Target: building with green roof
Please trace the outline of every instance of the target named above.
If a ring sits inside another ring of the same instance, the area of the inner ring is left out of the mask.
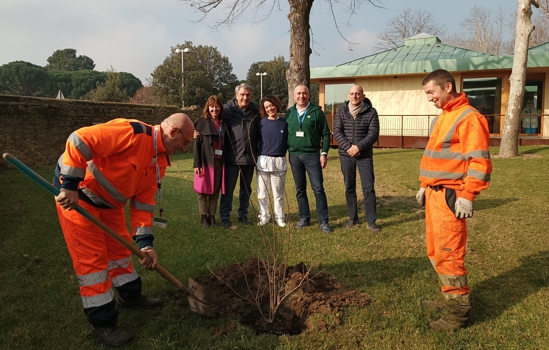
[[[404,45],[332,67],[311,68],[311,82],[319,84],[319,102],[331,123],[336,111],[346,101],[349,88],[355,84],[361,85],[380,116],[381,132],[378,147],[424,147],[427,140],[430,121],[441,112],[427,101],[421,82],[426,75],[436,69],[446,69],[455,76],[457,90],[466,93],[472,105],[487,117],[489,123],[492,145],[499,145],[510,88],[509,79],[513,62],[513,55],[497,56],[443,44],[438,37],[422,33],[405,40]],[[549,107],[549,99],[544,92],[549,70],[549,42],[532,48],[528,50],[527,78],[523,108],[529,103],[535,106],[522,116],[521,124],[520,145],[549,144],[549,124],[546,119],[545,106]]]

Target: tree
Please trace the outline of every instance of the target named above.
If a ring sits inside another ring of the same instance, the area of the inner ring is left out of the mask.
[[[234,96],[234,89],[238,83],[238,79],[232,72],[233,67],[228,58],[220,54],[215,47],[202,45],[194,46],[192,42],[187,41],[182,45],[172,46],[170,55],[164,60],[163,64],[154,69],[150,83],[153,93],[163,104],[174,105],[180,105],[183,97],[186,106],[195,105],[203,106],[210,95],[219,95],[222,100],[226,100]],[[182,60],[181,55],[185,55],[184,60],[184,96],[182,92]],[[187,47],[191,50],[187,53],[175,53],[178,48],[182,50]]]
[[[444,24],[438,24],[432,14],[423,10],[406,8],[400,12],[386,24],[385,30],[376,37],[381,41],[376,43],[375,48],[381,50],[389,50],[397,47],[403,45],[405,39],[421,33],[425,33],[441,37],[441,36],[445,35],[446,29]]]
[[[503,33],[505,25],[505,12],[501,7],[497,10],[479,6],[473,6],[466,19],[460,23],[461,27],[465,30],[465,33],[459,33],[448,37],[445,41],[447,44],[494,55],[509,53],[503,50],[508,46],[503,37]]]
[[[149,86],[144,86],[138,90],[132,98],[130,98],[129,103],[138,104],[160,105],[161,104],[157,97],[156,96],[152,94],[152,88]]]
[[[49,73],[50,78],[45,90],[44,97],[55,97],[58,91],[61,90],[67,99],[86,99],[91,91],[96,88],[98,83],[102,83],[106,81],[106,74],[103,72],[88,70],[79,70],[77,71],[54,71]]]
[[[294,88],[298,85],[303,84],[309,87],[310,83],[310,57],[311,52],[310,27],[309,20],[312,6],[314,0],[288,0],[290,8],[289,13],[287,17],[290,23],[290,59],[288,68],[286,72],[286,78],[288,86],[288,95],[290,96],[288,106],[294,103],[292,95]],[[224,4],[227,15],[220,21],[216,22],[216,27],[223,26],[229,26],[240,18],[247,9],[251,7],[257,11],[262,8],[268,8],[267,18],[279,3],[279,0],[180,0],[203,14],[202,20],[213,10]],[[378,7],[380,2],[377,0],[325,0],[333,16],[336,28],[340,34],[339,26],[335,20],[335,15],[334,6],[345,4],[345,9],[350,18],[358,11],[363,3],[368,3]]]
[[[1,66],[0,67],[0,93],[2,94],[28,96],[43,96],[44,88],[48,82],[48,73],[44,68],[25,61],[14,61]]]
[[[94,61],[87,56],[82,55],[78,56],[76,54],[76,50],[68,48],[61,50],[56,50],[47,60],[48,63],[45,68],[49,71],[66,71],[89,70],[93,70],[95,67]]]
[[[129,97],[133,97],[136,93],[137,91],[143,87],[143,85],[140,79],[134,76],[133,74],[125,72],[121,72],[119,73],[120,77],[120,88],[126,90],[128,98]]]
[[[500,147],[499,156],[504,158],[518,156],[518,136],[520,128],[520,117],[526,79],[526,75],[528,54],[528,46],[530,35],[534,29],[531,19],[532,13],[531,6],[539,7],[538,0],[518,0],[518,5],[516,34],[513,65],[510,78],[510,91],[507,111],[506,111]]]
[[[273,94],[279,97],[282,103],[282,107],[288,105],[288,93],[285,73],[288,68],[288,63],[283,56],[279,56],[270,61],[254,62],[250,67],[247,74],[247,82],[252,87],[253,93],[253,101],[259,105],[261,92],[261,78],[263,82],[263,96],[267,94]],[[265,71],[267,75],[262,77],[255,74],[258,73],[264,73]]]
[[[101,83],[98,81],[96,89],[92,90],[89,95],[90,100],[97,102],[125,102],[128,100],[127,89],[121,89],[121,74],[115,72],[115,70],[111,67],[106,73],[107,78],[105,82]]]
[[[545,43],[549,41],[549,19],[545,13],[533,13],[531,19],[534,26],[534,29],[530,35],[528,46],[529,48],[537,46]],[[512,53],[515,46],[515,33],[517,25],[516,21],[517,17],[516,12],[509,26],[512,28],[512,40],[506,43],[505,49],[503,51],[508,53]]]

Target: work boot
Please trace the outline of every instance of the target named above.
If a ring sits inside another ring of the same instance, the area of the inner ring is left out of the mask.
[[[209,227],[210,225],[210,221],[208,219],[207,215],[201,215],[201,223],[203,227]]]
[[[92,326],[91,334],[100,341],[107,344],[115,346],[119,346],[127,344],[133,337],[131,333],[117,326],[109,327],[104,327]]]
[[[455,331],[465,327],[467,322],[469,318],[470,313],[471,305],[459,305],[451,303],[446,303],[447,307],[447,314],[438,320],[430,323],[429,325],[432,330],[444,332]]]
[[[118,307],[125,308],[157,308],[162,306],[163,301],[160,299],[149,298],[141,294],[140,298],[134,301],[125,301],[119,297],[115,300]]]
[[[214,215],[208,215],[208,220],[210,224],[210,226],[212,226],[216,225],[215,217],[215,213]]]
[[[242,216],[244,217],[239,217],[238,220],[239,221],[245,224],[249,225],[253,225],[254,223],[249,220],[246,216]]]
[[[431,310],[441,311],[445,308],[445,304],[443,300],[440,299],[432,301],[433,300],[425,300],[421,302],[421,306],[426,309]]]

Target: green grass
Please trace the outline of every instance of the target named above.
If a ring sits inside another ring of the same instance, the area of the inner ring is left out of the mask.
[[[236,315],[209,320],[189,311],[185,301],[175,297],[175,288],[156,273],[142,270],[137,262],[136,268],[144,280],[144,294],[165,299],[166,303],[162,310],[146,311],[122,310],[119,324],[137,335],[129,348],[134,349],[506,349],[545,349],[549,343],[549,245],[548,225],[549,177],[549,147],[524,147],[519,150],[523,156],[515,159],[493,159],[494,168],[491,185],[475,202],[475,216],[468,221],[469,233],[467,264],[472,295],[472,326],[450,335],[429,331],[428,323],[437,318],[437,314],[420,308],[420,300],[438,297],[438,281],[425,255],[424,222],[419,217],[414,197],[418,186],[418,169],[422,151],[397,149],[375,150],[374,158],[380,234],[373,234],[365,229],[363,212],[360,218],[363,224],[350,230],[343,229],[348,220],[341,172],[336,152],[332,151],[324,174],[333,234],[321,233],[313,212],[313,226],[300,230],[292,230],[291,264],[302,261],[309,265],[316,265],[340,279],[345,286],[371,294],[372,305],[362,308],[351,307],[345,310],[344,325],[326,332],[315,328],[297,336],[255,335],[253,331],[241,325]],[[77,283],[57,219],[52,196],[15,169],[0,172],[0,223],[0,349],[107,349],[89,336],[89,327],[81,308]],[[163,207],[169,223],[166,229],[155,229],[157,249],[161,265],[182,281],[207,272],[209,267],[228,265],[251,257],[261,238],[257,227],[239,227],[235,230],[201,227],[196,194],[192,191],[192,158],[189,153],[176,156],[163,182]],[[298,221],[292,175],[288,172],[287,193],[291,223]],[[52,178],[53,166],[34,169],[48,180]],[[310,202],[314,210],[314,197],[310,192]]]

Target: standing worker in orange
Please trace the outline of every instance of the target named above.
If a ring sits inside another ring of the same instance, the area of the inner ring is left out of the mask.
[[[133,334],[118,327],[118,307],[138,307],[145,308],[160,307],[163,302],[159,299],[146,298],[142,293],[142,281],[132,264],[130,251],[82,216],[73,209],[79,205],[130,242],[132,237],[148,258],[138,260],[145,269],[154,269],[159,261],[153,246],[152,224],[155,205],[155,194],[161,201],[161,180],[169,163],[169,156],[177,150],[185,150],[187,145],[193,138],[194,127],[189,117],[181,112],[170,116],[156,126],[148,125],[137,120],[116,119],[106,123],[78,129],[69,136],[65,150],[57,165],[53,182],[60,192],[56,198],[58,215],[63,233],[79,283],[84,312],[92,326],[91,334],[104,343],[112,345],[124,345],[132,339]],[[129,199],[130,205],[131,236],[128,231],[125,216],[125,206]],[[115,301],[112,287],[118,290],[118,297]]]
[[[489,151],[489,130],[486,118],[470,105],[465,93],[457,93],[454,78],[447,70],[439,69],[429,74],[421,83],[430,103],[443,111],[433,122],[429,140],[420,164],[420,176],[421,186],[416,196],[419,205],[425,205],[426,236],[427,254],[439,278],[443,299],[434,301],[426,300],[421,302],[424,308],[442,310],[447,313],[438,320],[430,323],[431,329],[439,331],[448,331],[457,330],[464,327],[468,321],[471,307],[470,300],[470,289],[467,282],[467,272],[464,262],[466,252],[467,234],[466,219],[473,216],[473,201],[480,192],[488,187],[492,168]]]

